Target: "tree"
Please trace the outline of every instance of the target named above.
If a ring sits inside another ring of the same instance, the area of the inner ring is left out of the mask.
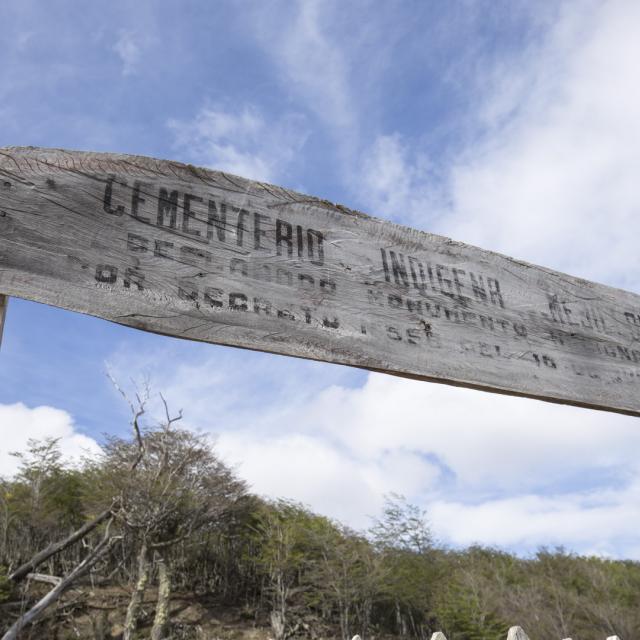
[[[262,568],[267,578],[267,590],[270,597],[270,619],[273,632],[276,640],[281,640],[287,636],[289,621],[288,616],[291,596],[294,588],[300,584],[300,578],[307,564],[312,561],[307,542],[309,532],[308,525],[313,516],[305,507],[292,501],[278,500],[263,503],[258,510],[254,532],[258,542],[257,562]]]
[[[439,577],[438,566],[434,561],[432,536],[428,525],[425,512],[414,505],[409,504],[403,496],[392,493],[386,497],[381,517],[375,520],[369,532],[374,545],[383,560],[385,578],[381,595],[382,604],[381,611],[386,608],[387,625],[392,619],[397,633],[403,636],[411,635],[421,636],[431,607],[432,593]]]
[[[17,473],[11,480],[0,483],[0,561],[4,557],[8,565],[9,556],[19,561],[29,558],[35,549],[41,549],[49,540],[63,536],[83,523],[86,515],[83,504],[84,482],[80,471],[63,463],[58,440],[49,438],[41,441],[29,439],[26,451],[11,453],[20,461]],[[63,573],[79,562],[79,551],[75,550],[72,556],[49,558],[49,573]]]
[[[224,519],[232,516],[234,509],[246,492],[246,486],[216,455],[205,438],[174,426],[181,416],[171,417],[165,403],[166,417],[156,428],[142,427],[138,421],[145,409],[141,402],[134,413],[135,440],[109,437],[99,458],[93,463],[91,473],[94,485],[100,488],[94,498],[105,504],[117,500],[113,512],[132,548],[137,549],[136,578],[125,621],[124,640],[130,640],[135,632],[143,596],[153,568],[158,572],[158,598],[151,636],[153,640],[165,638],[168,622],[174,548],[180,543],[188,542],[196,533],[219,526]]]
[[[432,535],[426,519],[426,512],[418,507],[407,502],[406,498],[399,494],[391,493],[386,495],[381,518],[375,519],[369,530],[369,534],[378,548],[383,549],[394,549],[421,554],[429,550],[433,545]]]
[[[371,624],[373,607],[388,577],[383,560],[366,538],[343,526],[333,524],[332,528],[317,531],[316,538],[321,554],[314,573],[316,589],[323,599],[332,605],[333,610],[337,611],[342,639],[347,640],[357,632],[363,639],[368,635]]]

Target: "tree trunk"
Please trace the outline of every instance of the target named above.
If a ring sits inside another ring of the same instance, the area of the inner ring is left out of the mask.
[[[281,612],[276,610],[272,610],[270,617],[270,621],[275,640],[283,640],[285,636],[285,623],[284,616]]]
[[[148,552],[146,542],[143,542],[138,556],[137,577],[137,581],[131,596],[127,610],[124,627],[123,636],[123,640],[132,640],[137,626],[137,622],[149,575],[149,567]]]
[[[153,626],[151,632],[151,640],[165,640],[169,621],[170,611],[171,577],[171,573],[170,568],[164,558],[158,553],[158,592],[155,616]]]
[[[5,634],[1,640],[16,640],[23,629],[28,625],[38,620],[47,608],[58,600],[63,593],[79,578],[88,572],[98,561],[103,556],[110,550],[113,540],[105,537],[98,545],[77,567],[56,586],[50,591],[27,612],[17,620]]]
[[[286,630],[287,603],[288,588],[285,581],[284,572],[276,568],[275,577],[275,600],[273,609],[270,615],[270,621],[275,640],[282,640],[285,638]]]

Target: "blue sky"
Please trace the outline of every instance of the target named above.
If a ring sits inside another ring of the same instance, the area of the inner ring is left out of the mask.
[[[632,1],[395,1],[91,2],[8,0],[0,7],[0,145],[31,145],[142,154],[194,163],[290,187],[386,218],[640,294],[638,174],[640,166],[640,5]],[[479,542],[527,554],[542,546],[563,545],[574,551],[640,559],[640,425],[637,419],[387,377],[339,367],[161,337],[12,298],[0,358],[0,473],[12,473],[14,461],[7,453],[23,446],[28,437],[56,436],[69,457],[94,448],[104,433],[127,433],[127,410],[105,376],[107,367],[124,385],[147,376],[175,408],[184,408],[187,426],[215,435],[219,452],[262,494],[292,497],[358,528],[379,512],[384,494],[395,490],[426,509],[437,539],[454,547]]]

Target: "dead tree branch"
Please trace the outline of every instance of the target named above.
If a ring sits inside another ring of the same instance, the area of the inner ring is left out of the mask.
[[[109,536],[109,529],[110,521],[106,529],[104,537],[101,541],[85,558],[80,564],[57,585],[50,591],[28,611],[16,621],[4,635],[1,640],[17,640],[18,636],[23,629],[30,624],[38,620],[49,606],[56,602],[66,590],[70,588],[74,582],[89,571],[100,559],[109,552],[114,542],[117,538]]]
[[[144,456],[145,449],[140,426],[139,420],[145,413],[145,409],[150,393],[148,383],[145,383],[144,391],[142,395],[136,390],[136,400],[137,404],[134,404],[126,393],[118,383],[113,375],[109,372],[106,374],[116,389],[122,396],[129,405],[132,413],[132,424],[138,448],[138,453],[131,466],[130,472],[134,472]]]
[[[30,560],[22,565],[8,577],[11,581],[17,582],[34,571],[36,567],[52,556],[62,551],[84,537],[104,521],[112,515],[112,508],[104,511],[63,540],[49,545],[42,551],[37,554]]]

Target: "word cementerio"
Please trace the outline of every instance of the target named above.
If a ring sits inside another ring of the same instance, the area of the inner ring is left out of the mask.
[[[275,255],[307,261],[317,266],[324,266],[324,235],[320,231],[294,224],[280,217],[274,217],[202,195],[157,186],[153,194],[148,191],[151,187],[140,181],[135,181],[132,187],[127,186],[126,182],[111,175],[106,183],[102,208],[108,215],[119,216],[128,215],[141,222],[167,230],[179,232],[193,241],[208,243],[215,241],[257,251],[269,252]]]

